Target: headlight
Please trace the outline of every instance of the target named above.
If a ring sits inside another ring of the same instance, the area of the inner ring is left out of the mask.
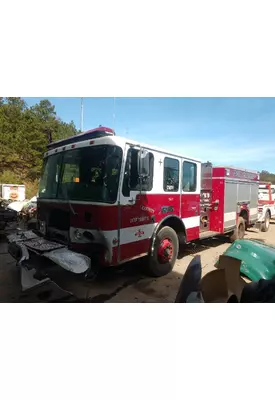
[[[75,239],[80,240],[81,240],[83,235],[78,229],[74,231],[74,233]]]
[[[39,224],[39,228],[40,232],[44,235],[46,234],[46,222],[44,221],[40,221]]]

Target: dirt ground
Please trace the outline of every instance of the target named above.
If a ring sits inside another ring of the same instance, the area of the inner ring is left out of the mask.
[[[77,299],[92,302],[104,302],[125,303],[140,302],[144,303],[151,302],[174,302],[180,282],[185,271],[193,256],[197,254],[201,256],[204,274],[213,269],[214,265],[218,258],[231,244],[224,238],[220,237],[202,241],[195,246],[190,246],[180,258],[178,259],[173,271],[165,277],[154,279],[146,277],[141,273],[141,261],[125,265],[122,270],[114,269],[102,272],[95,282],[85,282],[81,279],[75,279],[75,276],[62,271],[53,277],[56,283],[64,289],[71,292]],[[29,296],[22,297],[21,293],[19,272],[13,260],[7,252],[7,245],[4,237],[0,237],[0,302],[22,302],[32,301],[39,302],[44,300],[36,296]],[[246,234],[246,239],[256,239],[271,244],[275,245],[275,222],[273,220],[267,233],[260,232],[256,229],[250,229]]]

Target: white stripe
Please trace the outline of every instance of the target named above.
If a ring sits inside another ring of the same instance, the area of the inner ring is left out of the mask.
[[[151,238],[157,223],[152,223],[154,224],[149,224],[131,227],[121,229],[120,234],[120,244],[126,244],[146,239],[150,239]],[[140,235],[137,234],[140,232]],[[107,232],[103,233],[106,234]]]
[[[226,222],[236,220],[236,212],[228,212],[224,214],[224,222]]]
[[[142,240],[151,238],[157,223],[152,223],[154,224],[149,224],[130,227],[124,228],[120,230],[120,244],[122,245],[134,242],[137,242]],[[116,247],[117,244],[114,244],[113,241],[114,239],[118,240],[118,230],[105,231],[99,232],[98,230],[94,230],[75,228],[70,227],[70,237],[73,243],[92,243],[84,237],[79,240],[76,239],[74,235],[75,229],[82,233],[85,231],[87,231],[94,235],[95,242],[102,242],[102,235],[104,236],[109,246],[107,247]]]
[[[193,216],[195,217],[182,218],[182,220],[184,224],[186,229],[194,228],[195,227],[199,227],[200,225],[200,216]]]
[[[148,224],[124,228],[120,229],[120,244],[122,245],[147,239],[151,239],[157,223]],[[114,239],[118,240],[118,230],[104,231],[100,232],[97,230],[93,230],[70,227],[70,238],[73,243],[90,243],[90,240],[83,237],[79,240],[76,239],[74,233],[77,230],[83,234],[84,230],[90,232],[94,237],[96,242],[102,243],[102,234],[105,238],[109,248],[118,246],[112,242]],[[184,218],[182,220],[187,230],[194,227],[199,227],[200,221],[199,215],[194,217]]]

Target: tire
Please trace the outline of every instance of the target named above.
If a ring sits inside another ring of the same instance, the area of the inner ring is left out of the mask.
[[[245,223],[245,230],[248,230],[249,227],[248,222],[248,217],[247,213],[243,213],[239,218],[243,218]]]
[[[146,274],[152,276],[156,277],[160,277],[166,275],[171,272],[176,262],[179,250],[179,240],[177,235],[175,231],[171,227],[165,226],[158,231],[157,234],[154,247],[153,252],[149,257],[146,267]]]
[[[269,229],[270,221],[271,217],[270,219],[270,214],[268,210],[265,215],[265,217],[264,221],[261,226],[261,231],[263,232],[267,232]]]
[[[237,225],[233,233],[230,237],[230,241],[233,242],[236,240],[241,239],[243,239],[245,234],[245,221],[241,216],[240,218],[239,216]]]

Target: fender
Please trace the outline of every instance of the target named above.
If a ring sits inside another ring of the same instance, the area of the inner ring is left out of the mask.
[[[251,280],[253,281],[257,281],[261,279],[273,279],[275,276],[275,247],[271,245],[264,244],[264,243],[252,240],[237,240],[225,251],[224,255],[232,257],[237,259],[241,261],[241,265],[240,272]]]
[[[270,208],[266,207],[266,209],[263,205],[263,210],[260,212],[259,213],[260,217],[258,218],[258,222],[263,222],[265,218],[266,213],[269,212],[269,213],[272,218],[272,214]]]
[[[182,227],[182,231],[186,236],[186,229],[184,224],[182,220],[177,215],[171,214],[165,217],[159,222],[155,228],[152,236],[151,239],[150,256],[151,254],[152,256],[155,243],[157,233],[161,225],[167,220],[171,218],[174,218],[179,221]]]

